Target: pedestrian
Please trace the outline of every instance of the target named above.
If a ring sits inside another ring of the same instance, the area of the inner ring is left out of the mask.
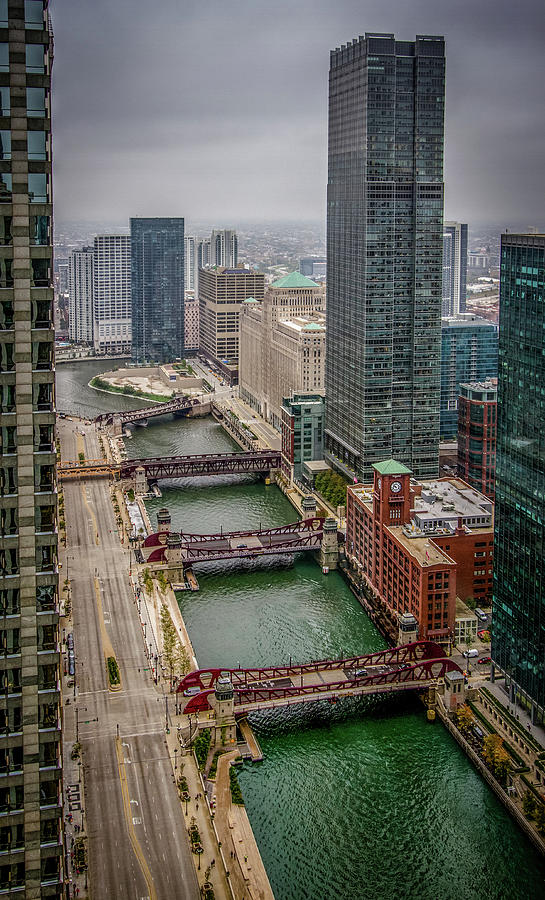
[[[214,867],[215,865],[215,859],[214,857],[211,861],[211,867]]]
[[[199,806],[198,801],[196,804],[196,809],[198,812]]]

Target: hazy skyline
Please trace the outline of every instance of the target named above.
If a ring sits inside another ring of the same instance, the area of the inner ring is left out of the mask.
[[[268,3],[263,0],[234,0],[230,5],[214,0],[156,0],[51,0],[56,60],[53,71],[54,182],[56,221],[79,220],[125,221],[132,215],[183,215],[188,219],[235,223],[241,220],[325,220],[329,51],[365,32],[393,32],[398,38],[413,39],[416,34],[443,34],[446,40],[447,86],[445,145],[445,218],[513,225],[544,225],[545,174],[542,163],[545,126],[543,91],[545,16],[542,0],[522,0],[516,5],[500,0],[314,0]]]

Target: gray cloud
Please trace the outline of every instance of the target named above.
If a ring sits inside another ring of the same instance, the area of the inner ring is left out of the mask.
[[[446,215],[471,222],[495,221],[544,224],[543,204],[545,175],[542,163],[545,126],[543,91],[545,14],[542,0],[472,0],[256,0],[155,0],[51,0],[56,52],[54,71],[55,195],[58,219],[96,219],[122,221],[134,214],[182,214],[191,219],[323,219],[325,212],[327,125],[327,85],[330,50],[366,31],[387,31],[409,39],[419,33],[444,34],[447,42],[447,105],[445,157]]]

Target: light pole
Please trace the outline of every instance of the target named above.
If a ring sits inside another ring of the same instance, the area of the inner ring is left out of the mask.
[[[178,747],[175,747],[174,749],[175,767],[175,773],[177,770],[177,759]]]

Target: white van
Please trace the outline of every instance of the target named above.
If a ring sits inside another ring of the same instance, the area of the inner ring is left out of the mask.
[[[463,654],[464,657],[469,659],[479,657],[479,650],[474,648],[467,651],[466,650]]]
[[[475,609],[475,614],[480,620],[484,622],[487,621],[487,616],[482,609],[478,608]]]

